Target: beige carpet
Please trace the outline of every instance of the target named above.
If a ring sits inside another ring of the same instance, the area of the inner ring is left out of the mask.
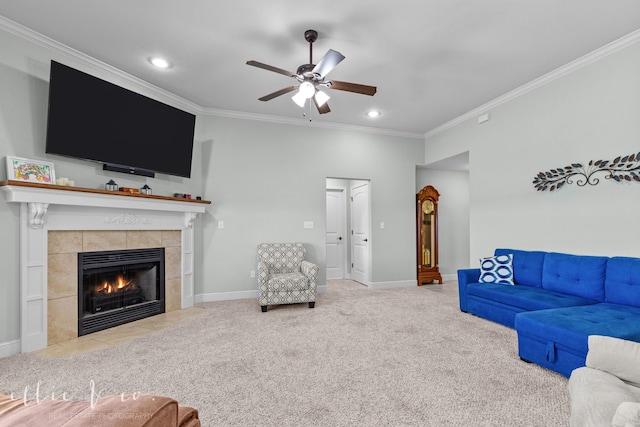
[[[518,359],[516,331],[458,311],[456,283],[374,291],[352,282],[332,281],[318,297],[315,310],[305,304],[274,307],[262,314],[256,300],[242,300],[204,304],[203,314],[176,325],[120,345],[82,355],[49,357],[26,354],[0,359],[0,391],[21,396],[27,386],[32,396],[39,382],[41,396],[62,395],[76,399],[90,399],[91,382],[101,394],[139,392],[170,396],[199,410],[203,426],[568,426],[569,405],[566,378]]]

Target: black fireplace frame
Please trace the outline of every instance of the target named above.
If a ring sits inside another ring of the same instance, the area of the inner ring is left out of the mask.
[[[78,336],[81,336],[138,320],[165,312],[165,248],[156,248],[130,249],[119,250],[87,252],[78,253]],[[148,301],[133,305],[88,315],[84,307],[83,287],[84,275],[87,270],[139,264],[141,263],[158,263],[158,270],[156,280],[158,299],[153,301]]]

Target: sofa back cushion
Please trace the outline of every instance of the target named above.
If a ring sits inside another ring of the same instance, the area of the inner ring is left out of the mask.
[[[621,304],[640,307],[640,258],[618,257],[611,257],[607,263],[607,267],[605,285],[605,301],[610,303]]]
[[[513,254],[513,258],[512,263],[514,275],[514,281],[516,285],[523,285],[537,287],[542,287],[542,277],[543,263],[546,252],[537,251],[528,251],[499,248],[494,251],[496,256],[511,254]]]
[[[607,262],[608,257],[572,255],[557,253],[546,253],[544,261],[542,279],[542,287],[546,289],[599,301],[604,301],[605,291],[604,287]]]

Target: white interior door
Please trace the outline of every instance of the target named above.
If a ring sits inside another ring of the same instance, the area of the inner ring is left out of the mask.
[[[345,245],[347,240],[346,237],[346,200],[345,189],[327,189],[326,196],[326,279],[341,279],[345,277],[346,259]]]
[[[352,263],[351,274],[351,278],[356,281],[368,285],[369,279],[369,267],[370,263],[369,258],[369,183],[360,183],[351,187],[351,256]]]

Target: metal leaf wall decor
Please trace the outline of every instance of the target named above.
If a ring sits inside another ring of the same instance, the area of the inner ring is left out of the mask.
[[[604,160],[590,161],[586,167],[579,163],[574,163],[563,168],[552,169],[546,172],[539,172],[533,181],[534,187],[539,191],[543,191],[547,190],[552,191],[560,189],[565,184],[571,184],[575,181],[578,186],[582,187],[586,185],[597,185],[599,182],[599,178],[593,175],[600,173],[605,173],[604,179],[614,179],[616,182],[631,181],[640,182],[640,152],[638,153],[625,156],[618,156],[613,161]]]

